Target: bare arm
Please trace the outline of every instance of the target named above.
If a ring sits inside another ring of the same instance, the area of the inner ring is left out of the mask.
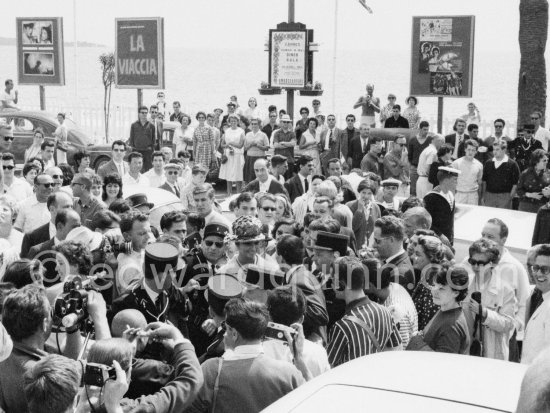
[[[353,108],[355,109],[361,107],[362,107],[362,106],[364,102],[364,98],[362,95],[354,105]]]

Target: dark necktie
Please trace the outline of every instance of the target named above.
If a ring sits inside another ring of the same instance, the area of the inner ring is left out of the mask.
[[[179,198],[180,198],[180,192],[178,188],[176,187],[178,186],[174,186],[176,196]]]
[[[305,191],[307,194],[309,187],[309,185],[307,177],[304,180],[305,187]]]
[[[543,298],[541,290],[537,288],[535,288],[531,296],[528,321],[530,319],[536,310],[543,302]]]
[[[329,140],[329,144],[330,146],[330,142],[332,138],[333,132],[331,128],[328,139]]]
[[[155,304],[158,314],[159,317],[163,311],[163,305],[162,294],[159,294],[156,299],[155,302]]]

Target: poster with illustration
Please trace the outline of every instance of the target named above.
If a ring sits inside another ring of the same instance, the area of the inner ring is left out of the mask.
[[[61,16],[40,18],[16,18],[17,38],[17,50],[18,78],[19,84],[34,85],[57,85],[61,86],[65,85],[64,64],[63,23]]]
[[[413,26],[410,93],[414,95],[427,96],[452,96],[471,97],[472,89],[474,38],[474,16],[445,16],[443,17],[413,17]]]

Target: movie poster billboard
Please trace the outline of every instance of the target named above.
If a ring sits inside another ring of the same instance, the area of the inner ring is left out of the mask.
[[[164,62],[164,33],[163,18],[158,17],[154,18],[117,18],[115,22],[116,44],[115,57],[115,83],[117,88],[147,89],[145,88],[160,89],[165,89]]]
[[[424,96],[466,97],[472,97],[475,16],[422,16],[420,17],[413,17],[411,75],[410,90],[411,95]]]
[[[269,39],[269,83],[272,88],[279,88],[296,89],[305,87],[306,81],[308,42],[307,31],[303,30],[288,31],[271,29]]]
[[[63,26],[63,21],[61,17],[43,18],[45,17],[35,18],[16,18],[16,25],[18,76],[18,83],[30,85],[65,85]]]

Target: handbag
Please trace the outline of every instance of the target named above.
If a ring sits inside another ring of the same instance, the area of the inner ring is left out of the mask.
[[[219,174],[220,170],[217,158],[214,158],[211,162],[209,170],[207,176],[206,180],[209,182],[214,183],[219,179]]]
[[[223,154],[221,157],[221,164],[225,164],[228,160],[228,158],[226,154]]]

